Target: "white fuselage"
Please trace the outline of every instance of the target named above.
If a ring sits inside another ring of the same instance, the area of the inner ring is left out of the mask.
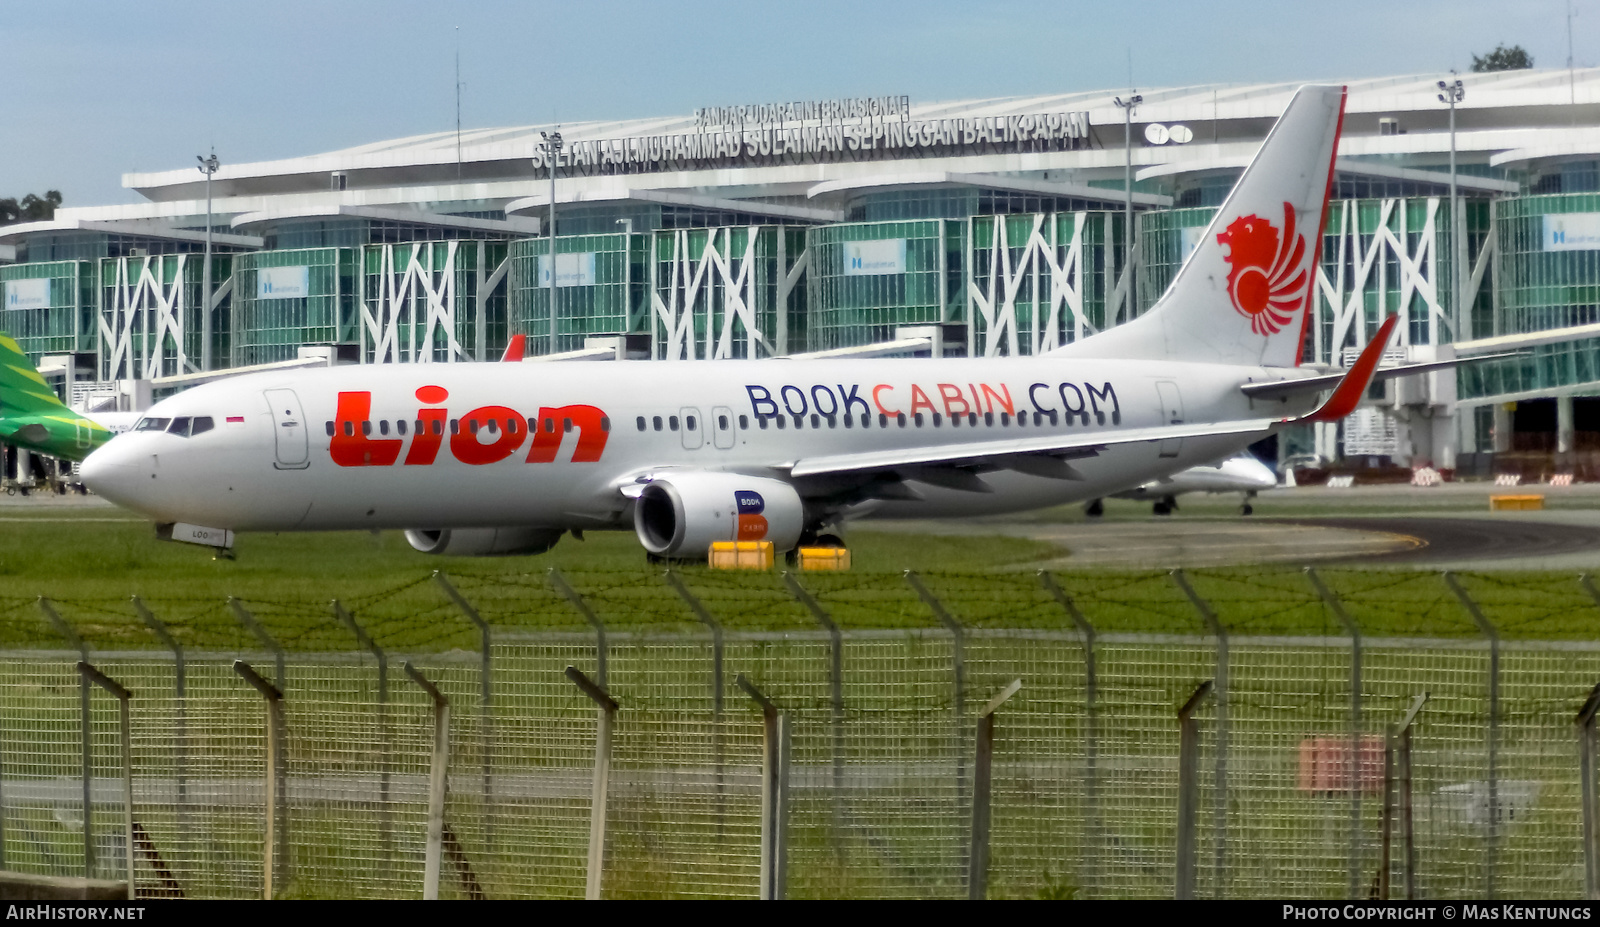
[[[1286,372],[1212,364],[1012,357],[993,359],[951,359],[375,365],[256,374],[204,385],[153,405],[148,419],[209,416],[215,427],[191,437],[139,429],[98,450],[84,465],[85,481],[98,493],[161,522],[178,521],[234,530],[305,530],[535,526],[588,529],[629,527],[631,501],[623,489],[656,473],[685,468],[785,477],[788,467],[806,458],[901,448],[1012,441],[1052,433],[1071,434],[1293,414],[1299,407],[1250,400],[1239,392],[1239,383]],[[1257,436],[1221,436],[1121,445],[1070,462],[1083,478],[1063,480],[1001,469],[980,474],[993,492],[971,492],[911,482],[921,501],[855,500],[839,516],[933,517],[1014,511],[1104,496],[1236,451]],[[851,480],[832,476],[794,482],[807,498],[841,497]]]

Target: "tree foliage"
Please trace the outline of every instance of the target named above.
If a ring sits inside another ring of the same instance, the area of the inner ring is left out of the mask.
[[[1473,55],[1472,72],[1493,72],[1532,68],[1534,63],[1532,56],[1519,45],[1507,46],[1499,43],[1494,50],[1483,56]]]
[[[63,201],[62,194],[56,190],[49,190],[41,197],[31,193],[22,197],[20,201],[15,198],[0,198],[0,225],[47,220],[53,218],[55,210]]]

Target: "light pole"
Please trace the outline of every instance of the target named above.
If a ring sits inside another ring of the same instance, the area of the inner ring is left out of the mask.
[[[557,350],[556,273],[556,175],[559,152],[563,145],[563,139],[559,131],[541,132],[549,164],[549,246],[548,250],[549,272],[549,354],[555,354]]]
[[[1128,277],[1126,320],[1131,320],[1136,312],[1135,283],[1133,271],[1134,226],[1133,221],[1132,180],[1131,115],[1134,108],[1142,103],[1142,95],[1134,93],[1126,100],[1120,97],[1113,98],[1116,105],[1125,111],[1125,259],[1124,272]]]
[[[201,371],[210,371],[213,366],[213,324],[211,310],[212,278],[212,177],[219,167],[220,163],[213,149],[208,157],[197,156],[199,168],[206,175],[206,219],[202,290],[200,303],[201,315]]]
[[[1457,79],[1452,83],[1440,80],[1438,100],[1449,105],[1450,152],[1449,157],[1449,188],[1452,267],[1451,281],[1453,293],[1452,340],[1465,340],[1468,336],[1462,323],[1470,312],[1470,306],[1464,308],[1466,286],[1462,272],[1465,259],[1465,223],[1458,198],[1456,154],[1456,105],[1464,100],[1464,88],[1461,80]]]

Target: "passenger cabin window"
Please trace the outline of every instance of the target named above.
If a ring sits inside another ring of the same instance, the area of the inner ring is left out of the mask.
[[[748,430],[748,416],[741,414],[738,418],[739,428],[742,430]]]
[[[696,416],[691,415],[686,417],[685,422],[687,431],[697,431],[697,421]]]
[[[727,415],[723,414],[718,414],[718,429],[726,430],[729,426],[729,420]]]
[[[166,431],[171,421],[169,418],[151,418],[147,417],[141,419],[135,427],[134,431]]]
[[[611,429],[611,421],[608,416],[602,416],[600,423],[601,432],[609,433]]]
[[[381,435],[388,435],[389,431],[389,424],[387,420],[379,420],[379,431]]]
[[[460,433],[460,421],[457,419],[450,419],[449,423],[451,435],[455,435]]]
[[[335,435],[335,423],[330,420],[325,423],[327,436],[331,437]]]
[[[638,431],[642,432],[646,430],[646,419],[642,416],[638,416],[636,420],[637,428]]]
[[[680,424],[678,416],[669,416],[668,421],[670,430],[675,432],[679,430]]]
[[[364,420],[361,424],[361,431],[364,436],[370,436],[372,431],[372,424],[370,420]]]
[[[398,434],[402,436],[407,435],[407,424],[406,420],[396,420],[396,429]]]
[[[661,416],[654,416],[652,419],[653,430],[659,432],[663,429],[663,421]]]

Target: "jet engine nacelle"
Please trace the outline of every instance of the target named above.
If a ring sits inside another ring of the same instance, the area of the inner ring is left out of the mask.
[[[648,552],[663,557],[704,557],[712,541],[771,540],[778,552],[795,548],[804,526],[804,504],[794,488],[783,481],[715,471],[687,471],[660,477],[646,485],[636,502],[634,518],[637,537]]]
[[[406,531],[406,539],[415,550],[427,554],[462,556],[490,556],[531,555],[546,552],[558,542],[563,533],[560,529],[519,527],[514,528],[460,529],[414,529]]]

